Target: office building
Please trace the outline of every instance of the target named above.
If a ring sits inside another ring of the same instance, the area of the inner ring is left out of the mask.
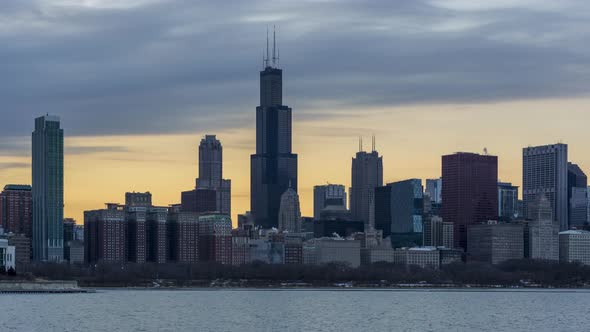
[[[126,216],[126,212],[124,208],[118,204],[108,203],[105,209],[86,211],[84,213],[84,219],[85,243],[84,241],[85,251],[84,255],[87,263],[109,262],[114,263],[121,263],[126,261],[127,257],[126,236],[127,226],[125,220]]]
[[[321,213],[324,209],[328,207],[332,208],[336,207],[347,209],[347,200],[346,195],[345,186],[341,185],[329,184],[327,185],[322,185],[314,186],[314,219],[318,221],[321,217]]]
[[[445,222],[453,222],[455,235],[454,234],[455,248],[467,249],[467,227],[472,224],[496,219],[498,214],[498,194],[497,190],[498,174],[498,158],[494,156],[460,152],[442,157],[442,217]]]
[[[63,226],[64,188],[63,175],[64,165],[63,142],[64,136],[63,131],[60,127],[60,121],[59,117],[47,115],[35,119],[35,129],[32,135],[32,182],[33,212],[33,225],[32,229],[33,239],[32,243],[33,253],[33,259],[37,261],[51,261],[60,262],[63,258]]]
[[[192,212],[185,212],[169,211],[167,225],[167,253],[169,261],[180,263],[199,263],[199,214]]]
[[[0,239],[0,268],[6,271],[16,271],[16,263],[15,258],[16,260],[15,247],[10,245],[7,239]]]
[[[196,182],[196,189],[203,189],[214,190],[216,194],[216,211],[222,214],[231,215],[231,180],[223,179],[223,149],[220,141],[213,135],[206,135],[201,141],[199,147],[199,176]]]
[[[125,216],[126,232],[126,260],[130,262],[139,263],[145,263],[147,259],[146,222],[147,206],[125,206],[124,208],[126,212]]]
[[[268,45],[263,69],[260,73],[260,105],[256,109],[256,153],[251,156],[251,211],[254,217],[255,224],[267,228],[277,227],[281,196],[290,186],[297,192],[298,185],[297,172],[297,155],[292,152],[292,108],[283,105],[282,90],[282,70],[278,68],[277,58],[274,54],[274,41],[273,43],[273,57],[270,57]]]
[[[559,256],[561,262],[573,263],[575,262],[590,266],[590,232],[583,230],[569,230],[559,233]]]
[[[292,188],[288,188],[281,196],[281,200],[279,212],[279,225],[278,229],[281,231],[293,233],[297,233],[301,232],[301,216],[299,198],[298,194]]]
[[[524,211],[528,212],[528,205],[535,200],[536,200],[539,194],[545,194],[551,204],[554,219],[559,222],[561,231],[568,229],[568,170],[567,164],[568,156],[568,146],[565,144],[555,144],[549,145],[523,148],[523,197]]]
[[[146,259],[148,262],[161,263],[159,264],[166,263],[167,257],[167,229],[168,209],[163,207],[153,207],[153,206],[147,209],[146,218]]]
[[[442,178],[437,178],[439,179],[426,179],[426,185],[425,192],[430,198],[431,202],[437,204],[441,204],[442,202]]]
[[[392,236],[392,238],[401,236],[405,237],[413,235],[421,238],[413,245],[417,245],[421,244],[422,230],[423,198],[422,183],[420,179],[411,179],[402,181],[391,183],[384,187],[379,187],[375,189],[375,229],[379,229],[383,230],[383,236]]]
[[[588,183],[586,175],[577,164],[568,163],[568,215],[569,221],[568,223],[570,228],[580,228],[587,224],[588,207],[587,204],[588,200],[587,191]]]
[[[217,212],[217,194],[215,190],[205,189],[194,189],[196,190],[186,191],[181,193],[181,209],[183,212],[204,213],[212,213]]]
[[[0,225],[4,230],[5,233],[23,234],[31,239],[32,235],[32,188],[28,185],[6,185],[0,195]]]
[[[232,265],[238,266],[250,262],[249,256],[250,250],[250,239],[249,232],[243,229],[233,229],[232,232]]]
[[[558,236],[560,224],[553,218],[553,210],[550,203],[545,194],[540,194],[535,201],[530,202],[528,206],[529,210],[527,214],[529,216],[528,231],[528,257],[532,259],[547,260],[553,260],[555,261],[559,259],[559,241]]]
[[[453,223],[448,222],[444,222],[443,219],[437,216],[432,216],[424,220],[423,229],[423,246],[428,247],[438,247],[453,248],[454,244],[454,227]]]
[[[199,261],[204,262],[212,262],[229,265],[232,264],[232,224],[231,219],[228,215],[222,214],[210,214],[199,216],[198,220],[199,222]]]
[[[63,221],[63,231],[64,251],[64,255],[63,257],[65,261],[69,262],[70,261],[69,252],[70,254],[70,249],[69,247],[71,243],[74,239],[75,233],[74,234],[75,225],[76,223],[74,219],[70,218],[65,218]]]
[[[413,266],[417,266],[421,268],[436,269],[440,269],[440,252],[437,248],[433,247],[413,247],[411,248],[402,248],[394,250],[394,263],[402,265]]]
[[[505,221],[510,221],[516,219],[518,216],[518,186],[514,186],[510,183],[502,182],[498,182],[498,215],[500,220]]]
[[[15,247],[15,262],[17,271],[22,271],[22,267],[30,264],[31,260],[31,238],[30,238],[23,234],[8,234],[6,237],[8,241],[8,245]]]
[[[374,228],[374,212],[375,188],[383,186],[383,162],[382,158],[375,149],[373,137],[373,148],[372,152],[360,151],[356,153],[356,157],[352,159],[352,172],[350,194],[350,209],[354,220],[364,221],[365,225],[365,229],[370,229]]]
[[[493,264],[498,264],[508,260],[524,258],[524,227],[522,224],[510,223],[499,223],[496,221],[490,221],[486,223],[469,225],[467,230],[468,244],[467,250],[468,260],[486,262]]]
[[[341,238],[319,238],[306,241],[303,244],[303,262],[307,265],[320,265],[334,263],[341,263],[349,266],[353,268],[359,267],[361,262],[360,257],[360,253],[361,245],[360,241],[354,240],[348,240]]]

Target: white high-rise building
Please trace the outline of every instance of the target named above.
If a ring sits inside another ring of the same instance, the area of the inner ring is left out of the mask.
[[[561,231],[569,229],[568,219],[568,146],[565,144],[555,144],[551,145],[523,148],[523,195],[524,211],[528,211],[528,205],[535,201],[540,194],[544,194],[550,203],[553,214],[553,218],[559,223]]]
[[[297,233],[301,232],[301,215],[300,208],[299,197],[297,193],[294,189],[289,188],[282,194],[281,199],[278,219],[279,230],[292,233]]]
[[[559,241],[558,237],[559,229],[559,225],[553,217],[553,212],[550,203],[545,194],[541,194],[535,201],[529,204],[528,216],[532,220],[529,224],[529,246],[530,258],[544,260],[559,260]]]

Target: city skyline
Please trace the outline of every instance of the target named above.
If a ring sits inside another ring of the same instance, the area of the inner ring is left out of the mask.
[[[313,186],[330,182],[350,186],[349,162],[357,150],[357,136],[377,136],[377,149],[384,158],[384,183],[414,178],[439,178],[440,156],[458,151],[482,153],[484,147],[499,158],[499,179],[521,187],[521,151],[522,147],[567,142],[570,158],[587,172],[590,168],[585,127],[590,101],[584,72],[570,69],[585,65],[584,48],[568,23],[585,4],[540,5],[532,11],[524,2],[492,5],[451,2],[364,6],[360,8],[348,2],[339,9],[328,3],[319,6],[344,13],[358,21],[361,30],[351,30],[343,21],[319,22],[317,15],[308,16],[306,29],[296,22],[310,12],[303,5],[291,4],[247,9],[228,31],[204,22],[202,27],[211,34],[200,35],[198,27],[187,26],[187,17],[162,21],[155,34],[136,39],[142,48],[170,46],[157,71],[145,70],[155,62],[148,53],[145,62],[123,68],[125,45],[113,49],[123,52],[104,57],[82,52],[84,43],[72,50],[79,58],[70,58],[59,48],[68,37],[67,24],[80,28],[81,24],[66,13],[105,19],[128,15],[146,24],[155,13],[169,8],[167,3],[94,1],[86,6],[64,1],[36,1],[29,4],[14,3],[6,8],[16,23],[26,24],[27,30],[6,30],[2,37],[8,53],[20,55],[52,80],[39,80],[18,61],[11,62],[11,70],[20,69],[22,79],[0,93],[6,105],[0,125],[0,185],[17,183],[31,184],[31,119],[46,113],[60,115],[65,133],[65,214],[82,223],[82,211],[95,209],[108,201],[119,201],[121,193],[129,191],[151,191],[158,206],[181,202],[179,191],[190,190],[197,174],[195,150],[201,137],[213,133],[224,143],[224,177],[233,180],[232,219],[249,209],[249,156],[254,150],[253,109],[257,104],[257,79],[266,26],[278,25],[281,67],[285,69],[285,103],[293,108],[293,150],[299,154],[299,192],[303,216],[312,216]],[[551,38],[530,38],[527,44],[518,39],[518,32],[535,36],[537,20],[547,16],[564,23]],[[69,37],[77,41],[102,39],[101,21],[96,19]],[[214,40],[217,33],[229,37],[245,37],[238,43],[206,43],[211,52],[189,50],[183,45],[201,40]],[[39,21],[52,45],[27,35],[41,28],[30,22]],[[401,8],[408,25],[403,29],[384,19],[398,17]],[[526,18],[532,23],[525,28],[510,25]],[[465,46],[481,35],[488,36],[466,51]],[[105,47],[117,46],[117,38],[104,38]],[[65,65],[73,71],[59,75],[52,71]],[[215,98],[230,87],[233,98]],[[33,61],[36,53],[47,54],[43,61]],[[517,65],[526,58],[532,71]],[[17,42],[23,38],[30,40],[30,49]],[[473,63],[449,60],[467,56]],[[441,62],[433,60],[434,54],[442,50]],[[484,17],[486,24],[469,19]],[[209,69],[213,66],[218,70],[214,76]],[[347,40],[338,29],[349,33]],[[198,58],[184,59],[188,53]],[[449,42],[448,50],[440,41]],[[357,52],[361,45],[366,53]]]

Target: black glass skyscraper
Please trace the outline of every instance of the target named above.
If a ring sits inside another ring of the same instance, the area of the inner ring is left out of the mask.
[[[251,211],[254,217],[255,224],[268,228],[278,226],[278,217],[281,195],[290,187],[297,191],[297,155],[292,153],[292,109],[282,104],[282,70],[278,68],[278,59],[275,55],[274,37],[272,57],[270,57],[267,40],[267,50],[264,62],[264,68],[260,73],[260,105],[256,109],[256,154],[251,155]]]

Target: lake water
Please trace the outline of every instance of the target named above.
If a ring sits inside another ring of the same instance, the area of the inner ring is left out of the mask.
[[[174,290],[102,290],[92,294],[44,294],[0,295],[0,331],[85,331],[336,331],[536,331],[590,331],[590,291],[518,291],[497,290],[491,291],[421,290]]]

